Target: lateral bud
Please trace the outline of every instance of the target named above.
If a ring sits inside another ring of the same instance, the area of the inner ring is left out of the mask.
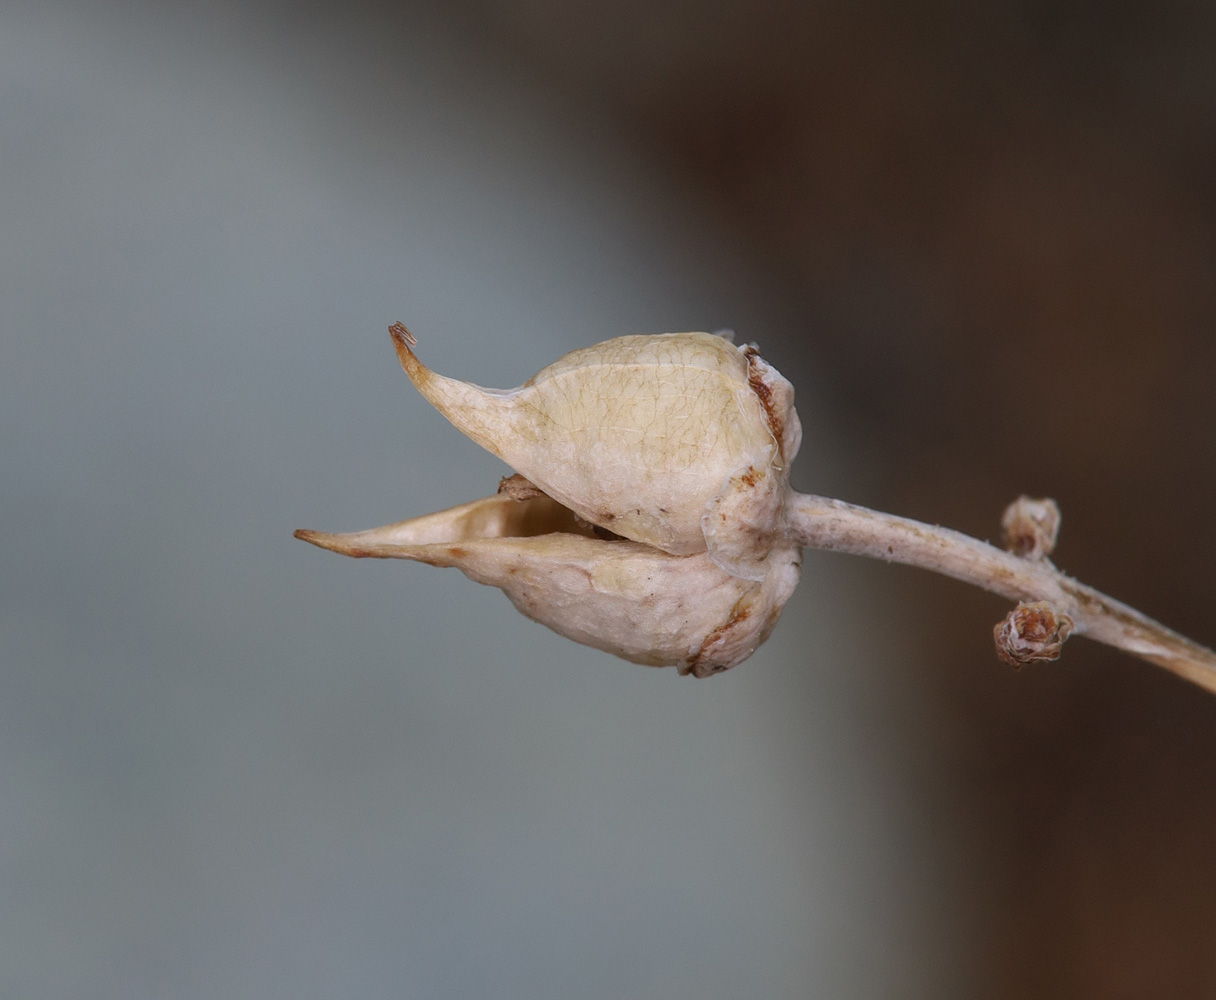
[[[1053,551],[1057,541],[1061,518],[1058,504],[1051,498],[1036,499],[1022,495],[1007,507],[1002,518],[1004,545],[1006,550],[1020,557],[1036,561],[1046,558]]]
[[[1059,658],[1062,646],[1074,629],[1074,621],[1066,614],[1057,612],[1049,602],[1021,602],[994,629],[994,638],[997,655],[1004,662],[1018,669],[1024,664],[1041,661],[1052,661]]]

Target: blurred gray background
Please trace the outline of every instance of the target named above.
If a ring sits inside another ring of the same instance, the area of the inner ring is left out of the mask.
[[[809,4],[484,1],[453,5],[6,3],[0,8],[0,778],[0,994],[6,998],[279,997],[1212,997],[1216,984],[1216,700],[1154,668],[1077,640],[1059,663],[1012,673],[990,649],[1003,602],[920,572],[807,552],[802,583],[773,639],[742,668],[703,682],[623,663],[550,634],[453,570],[341,559],[291,540],[296,526],[347,531],[419,514],[491,492],[505,469],[434,414],[400,374],[384,328],[402,318],[438,371],[488,385],[513,386],[567,350],[624,333],[734,327],[797,385],[806,438],[794,485],[994,537],[1003,505],[1022,491],[1056,496],[1065,513],[1058,563],[1200,640],[1216,644],[1216,19],[1207,5],[1177,3]]]

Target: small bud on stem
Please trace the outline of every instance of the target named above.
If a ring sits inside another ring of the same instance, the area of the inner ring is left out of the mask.
[[[1058,659],[1064,642],[1072,632],[1075,623],[1067,615],[1057,614],[1049,602],[1022,603],[994,628],[994,638],[998,657],[1016,669],[1027,663]]]
[[[1023,495],[1007,507],[1002,519],[1005,548],[1017,556],[1033,560],[1043,559],[1051,554],[1057,541],[1061,517],[1059,507],[1052,498],[1036,499]]]

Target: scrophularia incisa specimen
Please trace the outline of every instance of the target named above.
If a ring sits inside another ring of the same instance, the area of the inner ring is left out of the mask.
[[[351,534],[296,531],[301,540],[353,557],[399,558],[461,569],[470,579],[501,588],[522,613],[569,638],[635,662],[704,677],[738,665],[768,638],[798,582],[803,547],[840,551],[919,566],[1000,594],[1017,605],[994,630],[997,654],[1013,666],[1056,658],[1071,634],[1113,645],[1216,692],[1216,653],[1060,572],[1050,559],[1061,521],[1055,501],[1021,497],[1004,512],[1005,551],[955,531],[790,489],[787,476],[802,439],[792,386],[749,345],[737,347],[726,337],[701,332],[621,337],[567,354],[514,390],[491,390],[438,375],[417,360],[414,337],[399,322],[389,328],[401,365],[416,388],[457,428],[516,470],[492,496],[417,518]]]

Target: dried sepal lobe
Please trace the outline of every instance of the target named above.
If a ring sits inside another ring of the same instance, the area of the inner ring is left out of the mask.
[[[761,580],[781,522],[789,466],[801,437],[790,384],[757,357],[753,348],[739,349],[722,337],[701,333],[622,337],[567,354],[513,390],[491,390],[435,374],[418,360],[405,336],[394,330],[394,341],[404,370],[421,393],[459,429],[582,518],[625,537],[679,556],[706,551],[728,573]]]
[[[740,663],[768,636],[799,579],[800,552],[789,546],[774,554],[772,571],[760,583],[726,574],[705,555],[675,556],[629,540],[606,541],[581,525],[573,513],[543,494],[520,500],[503,493],[435,514],[366,531],[342,534],[297,531],[297,536],[321,547],[356,557],[398,558],[460,569],[474,581],[501,588],[522,613],[567,637],[635,662],[656,666],[676,665],[681,672],[705,677]]]

